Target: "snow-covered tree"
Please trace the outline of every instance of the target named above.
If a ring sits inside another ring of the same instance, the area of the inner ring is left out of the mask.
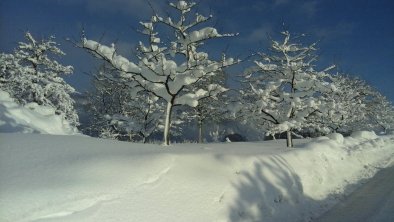
[[[53,59],[53,56],[65,56],[64,52],[58,48],[59,45],[54,41],[54,36],[38,41],[34,39],[30,32],[25,33],[26,42],[19,42],[18,46],[11,55],[2,54],[0,57],[1,61],[1,84],[19,103],[24,104],[34,102],[38,104],[53,107],[57,115],[63,115],[73,126],[78,125],[78,117],[74,108],[74,101],[71,97],[70,94],[75,92],[74,88],[65,82],[60,76],[72,74],[73,70],[73,66],[65,66]]]
[[[283,41],[277,41],[273,40],[270,49],[270,54],[259,53],[260,59],[255,61],[255,65],[245,71],[246,75],[246,80],[249,88],[244,91],[244,97],[245,101],[243,112],[247,112],[246,116],[248,121],[260,127],[272,136],[286,132],[287,134],[287,146],[292,148],[292,133],[297,130],[307,127],[312,124],[306,120],[311,116],[319,113],[322,104],[321,99],[322,93],[331,89],[330,83],[326,81],[328,74],[325,72],[332,67],[317,72],[314,68],[314,63],[316,60],[315,50],[316,52],[315,44],[305,46],[301,43],[295,41],[300,38],[295,38],[287,31],[283,31]]]
[[[372,93],[373,97],[366,105],[367,114],[366,115],[369,121],[372,125],[373,126],[378,127],[378,129],[385,133],[394,129],[394,106],[386,97],[376,90]]]
[[[325,133],[332,132],[336,132],[348,134],[360,126],[356,126],[360,122],[364,124],[363,128],[367,128],[366,115],[367,110],[366,109],[367,100],[371,98],[372,88],[362,80],[358,78],[339,74],[331,76],[330,78],[336,90],[334,90],[323,93],[325,108],[321,110],[321,116],[314,116],[309,120],[317,123],[315,126],[318,131]]]
[[[227,111],[226,108],[226,101],[228,100],[227,96],[224,91],[222,90],[225,86],[226,77],[224,72],[220,72],[213,76],[209,76],[203,79],[193,86],[191,87],[198,88],[202,88],[206,85],[216,85],[221,88],[219,91],[223,91],[224,92],[218,93],[213,94],[215,95],[205,97],[198,100],[198,105],[194,107],[190,107],[187,117],[191,122],[197,125],[198,137],[197,141],[202,144],[203,140],[203,134],[205,126],[211,123],[218,123],[224,119]]]
[[[354,131],[359,130],[375,130],[379,128],[384,131],[391,129],[393,127],[394,119],[393,106],[383,95],[364,81],[356,77],[340,74],[330,76],[332,83],[335,87],[335,90],[324,92],[323,97],[324,109],[320,109],[320,115],[315,115],[307,120],[316,123],[313,129],[323,134],[334,132],[345,134],[349,134]]]
[[[128,133],[130,140],[135,140],[135,138],[144,143],[146,143],[148,138],[154,133],[162,129],[162,120],[164,107],[162,102],[159,101],[159,98],[145,91],[140,91],[137,98],[135,98],[128,102],[126,106],[124,107],[121,114],[111,116],[111,124],[124,131]]]
[[[209,124],[218,124],[225,119],[225,116],[227,112],[226,107],[226,101],[225,103],[226,96],[223,94],[221,94],[216,97],[212,98],[205,98],[199,101],[199,105],[198,106],[194,108],[195,119],[197,123],[198,133],[198,142],[201,143],[203,142],[204,131],[205,127]]]
[[[138,91],[137,95],[130,95],[129,85],[112,80],[107,77],[112,77],[116,74],[108,74],[117,71],[112,70],[104,65],[94,77],[93,83],[94,89],[86,94],[88,101],[85,107],[87,112],[91,114],[90,124],[86,129],[90,134],[99,136],[104,138],[108,138],[133,141],[140,141],[145,142],[150,135],[158,130],[162,125],[163,102],[158,101],[159,98],[145,91]]]
[[[166,117],[164,123],[164,144],[168,146],[169,142],[171,121],[174,107],[181,105],[188,105],[194,107],[198,105],[198,100],[205,97],[217,94],[225,90],[225,89],[214,84],[205,85],[203,88],[196,88],[191,91],[189,86],[194,85],[203,79],[208,76],[215,75],[225,67],[232,65],[236,62],[231,58],[227,58],[223,55],[221,59],[217,61],[209,58],[208,53],[204,51],[202,46],[207,40],[225,37],[233,36],[233,34],[220,34],[214,27],[208,27],[198,28],[211,19],[211,15],[207,17],[197,13],[192,13],[197,4],[193,2],[180,0],[175,3],[169,3],[169,6],[177,13],[177,18],[171,17],[162,17],[156,13],[152,16],[150,20],[145,22],[141,22],[142,28],[141,33],[147,37],[146,43],[140,42],[137,51],[136,60],[132,61],[122,56],[117,54],[115,44],[108,46],[103,45],[95,41],[83,38],[82,43],[82,47],[93,53],[96,56],[108,62],[115,69],[119,71],[121,75],[116,80],[120,82],[135,82],[139,87],[129,88],[134,91],[145,90],[164,100],[167,104],[166,111]],[[167,28],[172,32],[164,32],[165,34],[160,36],[157,30]],[[173,34],[173,36],[168,36],[168,33]]]
[[[10,93],[14,90],[12,89],[18,86],[16,77],[18,77],[17,73],[22,73],[24,67],[20,66],[18,63],[18,61],[13,54],[10,54],[0,53],[0,88]]]
[[[106,72],[110,72],[112,70],[107,69],[104,64],[97,73],[93,74],[92,85],[92,89],[85,93],[86,100],[84,107],[85,112],[89,114],[89,120],[86,126],[83,127],[84,133],[94,136],[98,136],[104,138],[118,139],[123,133],[112,124],[111,123],[112,115],[116,115],[122,113],[122,106],[124,106],[126,101],[130,99],[124,89],[125,87],[105,77]]]

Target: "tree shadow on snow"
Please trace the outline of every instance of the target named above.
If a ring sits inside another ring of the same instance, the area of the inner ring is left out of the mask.
[[[289,164],[281,156],[272,156],[265,158],[260,158],[256,159],[247,171],[240,172],[241,180],[237,183],[233,183],[233,187],[237,190],[237,197],[235,203],[230,207],[229,216],[230,221],[281,221],[292,217],[292,213],[295,209],[305,197],[302,195],[303,189],[299,178]],[[286,209],[286,214],[281,214],[282,210],[284,213]]]
[[[347,198],[345,196],[361,186],[368,179],[364,179],[355,184],[348,183],[342,191],[328,195],[325,199],[319,200],[314,199],[305,195],[303,189],[300,178],[286,160],[280,156],[273,155],[255,159],[252,164],[244,170],[238,173],[239,179],[232,183],[232,187],[236,192],[236,196],[228,211],[228,220],[232,222],[242,221],[246,221],[250,222],[255,221],[273,221],[277,222],[294,221],[314,221],[331,207],[341,200]],[[323,184],[324,180],[319,182]]]

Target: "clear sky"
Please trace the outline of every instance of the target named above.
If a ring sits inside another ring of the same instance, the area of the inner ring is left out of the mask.
[[[334,64],[338,66],[339,71],[359,76],[378,89],[394,102],[394,0],[214,0],[198,0],[200,11],[214,15],[213,23],[221,32],[240,33],[236,38],[228,39],[223,43],[215,42],[210,45],[213,50],[221,50],[225,49],[230,56],[239,56],[244,57],[255,51],[265,51],[267,44],[267,34],[274,35],[285,28],[295,33],[305,33],[309,35],[307,42],[319,41],[320,68]],[[98,63],[88,54],[65,40],[67,38],[78,40],[82,29],[84,29],[89,39],[101,40],[106,43],[116,42],[121,49],[120,53],[130,56],[136,43],[141,40],[142,36],[135,32],[139,21],[149,19],[152,12],[146,0],[0,0],[0,52],[11,52],[22,39],[24,31],[30,31],[37,38],[55,35],[62,48],[68,55],[60,60],[65,64],[74,66],[75,70],[73,76],[66,79],[81,92],[88,89],[88,77],[84,74],[93,71]],[[153,7],[162,13],[167,11],[161,7],[168,1],[162,0],[151,0]],[[244,63],[231,72],[240,72],[249,63]]]

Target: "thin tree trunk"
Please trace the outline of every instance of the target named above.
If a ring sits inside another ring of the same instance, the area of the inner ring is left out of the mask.
[[[173,105],[171,101],[170,100],[167,104],[166,114],[165,123],[164,132],[163,137],[164,141],[163,145],[167,146],[170,145],[170,129],[171,117]]]
[[[202,132],[203,124],[201,120],[198,120],[198,143],[203,143],[203,139],[202,136],[203,138]]]
[[[287,147],[293,147],[292,133],[291,130],[288,130],[287,133]]]

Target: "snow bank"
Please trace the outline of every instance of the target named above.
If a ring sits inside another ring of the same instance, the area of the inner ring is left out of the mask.
[[[351,185],[363,179],[370,177],[394,155],[394,136],[385,136],[370,140],[359,139],[351,137],[345,138],[342,144],[335,140],[324,137],[314,140],[295,140],[297,149],[284,149],[285,141],[281,140],[252,143],[178,144],[165,148],[154,145],[128,143],[75,136],[62,136],[27,134],[0,134],[0,221],[183,221],[309,221],[324,211],[346,193]]]
[[[31,103],[24,106],[15,103],[8,93],[0,90],[0,132],[10,132],[33,133],[51,134],[64,135],[76,134],[77,130],[69,125],[61,116],[55,115],[55,111],[52,107],[40,106],[35,103]]]
[[[344,140],[344,138],[342,134],[336,133],[332,133],[326,136],[328,137],[328,138],[333,140],[340,144],[343,144]]]
[[[372,139],[376,139],[378,136],[374,133],[376,132],[370,131],[356,131],[351,134],[351,137],[356,138],[367,139],[365,140]]]

